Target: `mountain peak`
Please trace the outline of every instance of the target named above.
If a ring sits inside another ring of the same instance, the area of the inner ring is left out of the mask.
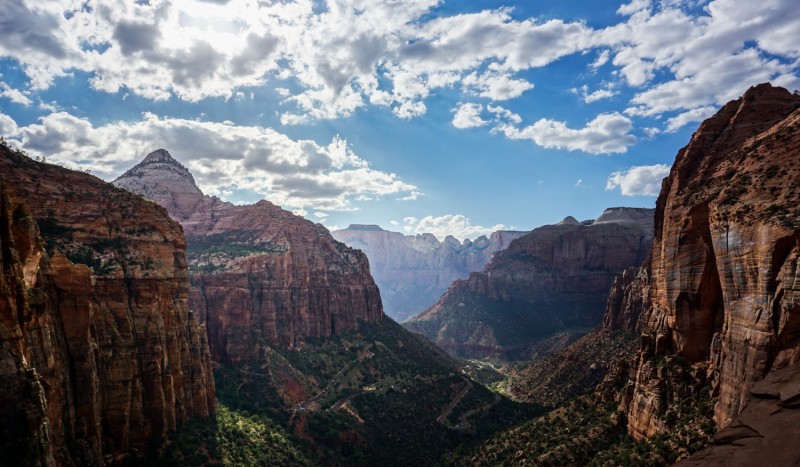
[[[572,216],[567,216],[558,223],[557,225],[580,225],[580,222]]]
[[[140,195],[167,208],[170,213],[178,217],[182,217],[192,212],[203,195],[202,191],[198,188],[190,171],[170,155],[166,149],[159,149],[148,154],[141,162],[130,169],[112,182],[115,186]]]
[[[168,151],[164,149],[158,149],[148,154],[142,161],[141,161],[139,165],[159,162],[172,163],[179,165],[181,165],[178,161],[174,159]]]

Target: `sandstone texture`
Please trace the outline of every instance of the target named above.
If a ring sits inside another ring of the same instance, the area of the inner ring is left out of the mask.
[[[769,373],[765,379],[753,385],[749,392],[749,400],[745,408],[729,425],[714,436],[713,445],[676,465],[683,467],[708,466],[732,467],[767,466],[794,466],[800,464],[800,418],[800,365],[795,364]]]
[[[608,294],[615,276],[627,268],[640,265],[649,253],[652,240],[652,209],[624,208],[611,208],[594,222],[581,223],[568,218],[557,225],[543,226],[515,240],[504,250],[498,252],[482,272],[473,273],[466,279],[456,281],[433,307],[406,323],[407,328],[424,334],[441,346],[456,355],[473,358],[524,359],[534,356],[536,344],[566,330],[586,331],[602,322]]]
[[[149,444],[192,418],[210,416],[216,407],[210,356],[203,327],[196,322],[188,308],[189,287],[184,249],[186,244],[179,225],[171,220],[162,208],[86,174],[36,162],[3,146],[0,150],[0,335],[0,441],[1,461],[16,465],[100,465],[121,463],[128,455],[145,452]]]
[[[610,326],[629,326],[634,315],[640,315],[638,327],[643,333],[640,355],[635,363],[624,403],[629,431],[636,437],[650,436],[665,429],[660,417],[673,401],[707,390],[717,399],[713,416],[719,428],[728,427],[747,404],[752,387],[771,372],[800,361],[800,277],[797,270],[800,257],[800,111],[800,96],[765,83],[749,89],[741,98],[725,105],[717,114],[702,123],[687,146],[680,150],[658,198],[655,222],[655,236],[649,270],[621,277],[611,296],[619,296],[607,321]]]
[[[462,242],[449,235],[442,242],[431,234],[404,235],[400,233],[388,231],[374,225],[352,225],[345,229],[332,232],[333,237],[353,248],[362,250],[369,258],[371,271],[380,290],[385,311],[388,315],[401,322],[424,311],[436,302],[454,280],[467,278],[470,272],[480,271],[491,259],[494,253],[507,247],[511,241],[522,236],[527,232],[499,231],[492,233],[489,237],[481,236],[473,241],[468,239]]]
[[[345,330],[355,329],[360,321],[379,321],[383,316],[380,293],[371,276],[367,257],[361,252],[336,241],[322,225],[312,223],[265,200],[252,205],[238,206],[204,194],[197,188],[189,171],[163,150],[158,150],[114,181],[115,185],[135,192],[162,205],[183,227],[188,243],[187,254],[191,276],[190,308],[206,327],[212,356],[215,361],[234,363],[257,359],[268,346],[299,347],[307,337],[331,336]]]

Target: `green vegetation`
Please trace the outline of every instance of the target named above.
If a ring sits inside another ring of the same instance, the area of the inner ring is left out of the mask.
[[[287,249],[286,245],[275,242],[262,241],[257,238],[258,232],[251,230],[235,230],[227,232],[209,235],[187,236],[187,259],[190,271],[213,273],[225,270],[227,262],[235,259],[259,254],[276,253],[285,253]]]
[[[310,339],[299,349],[265,349],[262,359],[235,367],[223,366],[215,372],[217,395],[221,405],[235,411],[260,417],[285,431],[287,442],[318,464],[339,465],[430,465],[455,453],[466,452],[499,430],[506,429],[542,412],[537,406],[512,402],[475,383],[465,397],[455,407],[448,420],[451,426],[457,424],[459,415],[482,406],[488,408],[469,417],[470,429],[454,429],[437,422],[437,418],[464,388],[464,380],[459,371],[460,363],[421,337],[408,332],[389,319],[379,323],[362,323],[358,331],[327,338]]]
[[[263,415],[251,414],[246,411],[232,409],[220,402],[215,416],[208,420],[195,420],[168,435],[166,444],[161,440],[154,440],[152,449],[148,454],[145,464],[155,466],[173,466],[177,465],[200,466],[230,465],[253,466],[263,465],[286,466],[314,465],[299,449],[296,442],[279,426]],[[139,465],[140,461],[131,461],[130,466]]]

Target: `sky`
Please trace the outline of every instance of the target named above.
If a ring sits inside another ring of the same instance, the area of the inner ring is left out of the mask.
[[[654,207],[662,178],[699,123],[754,84],[768,81],[793,91],[800,87],[800,10],[795,0],[667,0],[599,1],[327,0],[154,0],[150,1],[0,0],[0,134],[13,146],[57,164],[88,171],[110,182],[155,149],[164,148],[191,170],[201,190],[237,204],[266,199],[335,230],[353,223],[377,224],[389,230],[473,238],[500,229],[528,230],[570,215],[582,220],[594,218],[611,206]]]

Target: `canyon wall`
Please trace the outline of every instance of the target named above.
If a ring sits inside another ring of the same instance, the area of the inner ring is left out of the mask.
[[[0,356],[0,449],[3,461],[15,465],[99,465],[120,463],[127,455],[146,452],[147,444],[194,417],[208,417],[215,409],[214,385],[205,331],[193,318],[188,308],[189,287],[184,250],[185,241],[178,224],[170,220],[162,208],[86,174],[39,162],[0,146]]]
[[[620,299],[610,303],[607,323],[611,326],[626,326],[639,313],[637,328],[643,332],[640,355],[635,361],[623,406],[627,415],[628,430],[636,437],[648,437],[665,429],[661,418],[666,408],[677,400],[707,391],[716,399],[714,418],[720,428],[730,425],[749,401],[754,385],[768,375],[800,360],[800,196],[800,96],[764,83],[748,90],[742,97],[725,105],[717,114],[702,123],[687,146],[680,150],[658,198],[651,263],[641,274],[621,278],[611,295],[620,294]]]
[[[456,355],[473,358],[524,359],[532,357],[537,344],[562,331],[584,332],[602,321],[609,290],[616,275],[627,268],[643,263],[651,248],[653,209],[610,208],[595,221],[582,223],[569,218],[556,225],[543,226],[513,241],[505,250],[498,252],[482,272],[473,273],[466,279],[456,281],[433,307],[405,324],[409,329],[423,333],[439,345]]]
[[[522,236],[527,232],[507,231],[496,231],[488,237],[481,236],[472,241],[467,239],[462,242],[451,236],[441,241],[431,234],[406,235],[385,230],[375,225],[352,225],[345,229],[331,232],[334,238],[365,253],[369,259],[371,271],[380,290],[385,312],[396,320],[401,322],[427,309],[435,303],[453,281],[467,277],[470,272],[480,271],[491,259],[494,253],[507,247],[511,241]]]
[[[203,194],[196,185],[191,173],[164,150],[157,150],[113,182],[117,186],[139,194],[163,206],[183,227],[188,242],[187,255],[191,277],[190,308],[206,326],[212,355],[215,361],[237,363],[258,358],[266,346],[299,347],[305,338],[328,336],[357,328],[359,321],[379,321],[383,316],[380,293],[370,274],[368,259],[364,254],[335,240],[322,225],[313,223],[266,201],[239,206]]]

